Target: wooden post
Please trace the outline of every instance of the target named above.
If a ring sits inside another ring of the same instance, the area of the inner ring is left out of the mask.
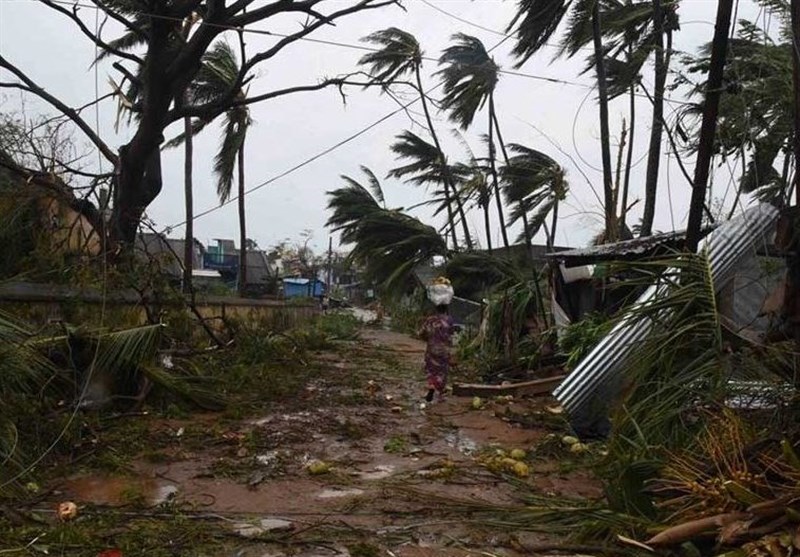
[[[327,279],[326,290],[325,294],[329,299],[330,297],[332,286],[331,281],[332,283],[332,237],[329,237],[329,244],[327,260]]]
[[[722,91],[722,83],[734,0],[719,0],[711,55],[710,68],[704,105],[697,160],[690,204],[686,238],[686,250],[695,253],[699,243],[706,192],[717,122],[719,102]]]

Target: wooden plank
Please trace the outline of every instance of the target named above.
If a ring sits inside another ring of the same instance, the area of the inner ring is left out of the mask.
[[[475,384],[457,384],[453,386],[453,396],[461,396],[465,397],[474,396],[481,396],[486,397],[510,395],[538,395],[550,393],[562,382],[566,375],[559,375],[552,377],[530,381],[517,383],[512,383],[501,385]]]

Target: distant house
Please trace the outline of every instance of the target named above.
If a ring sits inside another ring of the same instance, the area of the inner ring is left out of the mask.
[[[322,280],[316,279],[312,280],[307,278],[302,278],[288,277],[283,279],[283,294],[285,298],[316,297],[321,297],[326,294],[327,289],[325,284]]]
[[[203,257],[203,261],[202,268],[211,269],[218,271],[225,281],[235,285],[237,279],[239,260],[239,255],[238,251],[235,247],[233,240],[219,239],[215,239],[216,244],[209,244]]]
[[[159,264],[162,272],[179,281],[183,275],[184,239],[168,238],[160,234],[152,233],[143,233],[138,235],[134,244],[134,252],[137,258],[142,261],[154,261]],[[195,238],[192,256],[192,269],[202,269],[205,250],[204,246]]]

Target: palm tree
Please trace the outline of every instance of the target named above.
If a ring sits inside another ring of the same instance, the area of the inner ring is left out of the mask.
[[[468,159],[466,163],[456,163],[456,172],[461,178],[461,192],[465,199],[475,198],[477,206],[482,210],[484,218],[484,225],[488,251],[491,252],[493,248],[492,242],[490,216],[492,192],[486,175],[490,172],[488,162],[478,159],[461,133],[457,130],[453,130],[454,135],[467,153]]]
[[[441,151],[434,145],[426,141],[412,132],[407,130],[396,137],[397,141],[390,147],[400,160],[404,160],[408,163],[393,169],[388,173],[389,177],[404,179],[415,185],[428,185],[443,186],[443,190],[437,190],[434,194],[440,194],[424,204],[439,204],[436,214],[451,207],[452,194],[456,195],[461,205],[461,196],[457,186],[460,176],[461,168],[452,166],[443,161]],[[455,226],[455,222],[448,220],[448,227],[455,249],[458,249]],[[468,248],[472,249],[473,245],[470,238]]]
[[[238,206],[240,237],[240,251],[238,277],[239,292],[243,295],[247,282],[246,247],[247,243],[245,209],[245,178],[244,159],[246,135],[253,121],[246,105],[240,103],[246,99],[246,90],[240,89],[236,92],[234,104],[224,113],[222,141],[214,160],[214,172],[217,177],[217,194],[222,204],[231,197],[234,178],[234,170],[238,170]],[[226,41],[219,41],[203,56],[203,65],[191,86],[191,93],[195,102],[212,102],[226,94],[237,84],[239,65],[236,54]]]
[[[779,41],[773,39],[753,22],[741,21],[737,38],[729,40],[729,52],[726,58],[725,83],[732,83],[728,94],[721,95],[715,147],[720,157],[741,157],[744,171],[740,181],[739,193],[755,193],[764,199],[783,204],[788,201],[790,174],[792,165],[793,113],[791,28],[787,4],[769,2],[768,7],[773,5],[783,22]],[[710,57],[710,45],[705,45],[689,65],[689,73],[707,73]],[[693,86],[693,95],[702,94],[707,85],[705,80]],[[700,114],[702,106],[690,108],[688,114]]]
[[[367,166],[361,166],[361,170],[367,177],[369,186],[365,187],[355,179],[345,175],[340,176],[348,185],[329,192],[328,208],[332,213],[326,224],[335,232],[341,232],[341,243],[355,243],[358,238],[358,227],[364,218],[382,209],[386,209],[384,195],[380,184],[374,173]]]
[[[408,74],[413,74],[425,116],[428,130],[438,155],[435,164],[441,167],[441,171],[450,230],[456,247],[455,222],[451,201],[455,202],[463,228],[464,238],[468,248],[473,249],[472,241],[461,197],[459,196],[454,179],[450,174],[445,156],[431,117],[426,94],[422,84],[421,71],[423,53],[417,40],[411,33],[392,27],[368,35],[363,41],[381,46],[380,50],[367,54],[360,59],[359,64],[369,66],[370,75],[379,83],[391,83]]]
[[[597,68],[601,114],[604,108],[602,86],[606,86],[606,101],[627,91],[629,96],[631,119],[626,169],[620,208],[619,225],[613,228],[619,232],[624,229],[632,155],[635,120],[635,89],[641,78],[642,68],[653,53],[655,60],[655,82],[652,118],[645,186],[645,205],[642,223],[642,236],[650,235],[654,217],[664,120],[663,113],[664,91],[672,50],[672,35],[679,27],[677,11],[679,0],[591,0],[558,2],[558,9],[548,15],[537,12],[542,2],[522,0],[517,18],[522,20],[519,28],[520,38],[515,49],[521,64],[537,51],[550,36],[561,19],[574,4],[567,33],[561,44],[561,53],[573,57],[581,48],[593,43],[596,51],[590,59],[590,67]],[[606,210],[607,219],[616,219],[617,197],[611,189],[612,211]],[[598,62],[602,62],[605,78],[601,83]],[[602,60],[597,56],[601,50],[605,54]],[[606,206],[610,191],[606,189]],[[604,161],[604,177],[608,178]],[[597,23],[602,20],[602,29]],[[601,136],[603,123],[601,115]]]
[[[390,294],[401,295],[404,291],[403,284],[410,276],[415,267],[428,261],[435,256],[442,256],[448,253],[446,242],[433,227],[424,224],[417,219],[398,210],[386,208],[381,187],[375,175],[367,168],[361,166],[369,181],[368,188],[348,176],[342,176],[347,185],[329,193],[328,209],[333,213],[326,224],[341,233],[342,242],[355,245],[349,257],[364,266],[369,277],[375,280]]]
[[[518,12],[509,25],[509,31],[519,23],[517,30],[517,40],[513,50],[518,59],[517,68],[545,45],[567,13],[570,12],[567,34],[562,43],[561,54],[573,57],[586,43],[586,36],[590,37],[594,50],[594,63],[597,79],[598,96],[600,111],[601,149],[604,183],[605,220],[606,236],[610,239],[615,239],[617,235],[617,222],[614,205],[615,201],[611,164],[609,123],[608,112],[608,91],[606,79],[605,56],[602,40],[602,23],[601,0],[518,0]]]
[[[534,215],[529,224],[529,235],[534,236],[543,225],[546,229],[548,248],[553,248],[557,224],[559,202],[565,198],[569,187],[565,171],[554,159],[539,151],[517,144],[509,144],[509,148],[514,154],[501,170],[504,193],[509,204],[514,207],[511,217],[512,224],[530,214]],[[547,231],[546,219],[552,213],[551,225]]]
[[[489,159],[498,214],[504,245],[507,249],[509,245],[495,162],[494,143],[494,133],[499,131],[494,102],[494,91],[499,78],[499,67],[490,56],[480,40],[471,36],[459,33],[452,36],[455,44],[445,49],[438,63],[444,67],[437,73],[443,77],[445,95],[442,101],[443,107],[450,112],[449,118],[460,125],[462,129],[467,129],[472,123],[477,112],[488,102],[488,131]]]

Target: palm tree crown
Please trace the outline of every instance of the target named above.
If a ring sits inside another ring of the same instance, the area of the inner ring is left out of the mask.
[[[366,54],[359,61],[359,65],[368,66],[370,75],[378,82],[391,82],[401,77],[415,72],[422,62],[422,52],[416,38],[411,34],[395,27],[392,27],[372,33],[361,40],[382,47],[380,50]]]
[[[445,49],[439,60],[440,65],[446,66],[436,74],[442,76],[445,94],[442,103],[443,107],[450,112],[450,119],[465,129],[471,125],[476,113],[493,93],[498,80],[499,67],[489,55],[480,39],[461,33],[453,35],[454,44]]]

